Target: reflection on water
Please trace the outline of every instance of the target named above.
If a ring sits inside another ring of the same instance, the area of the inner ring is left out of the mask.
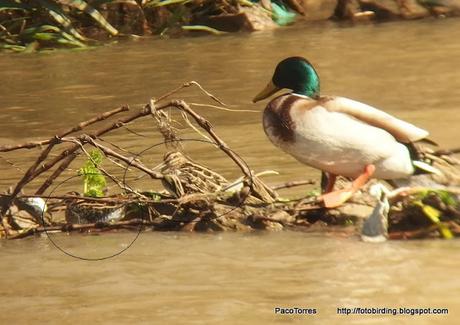
[[[57,251],[46,238],[33,238],[12,242],[0,242],[1,303],[9,312],[0,314],[1,322],[52,321],[133,322],[183,323],[184,318],[192,323],[243,322],[344,322],[345,316],[336,316],[336,308],[349,306],[376,307],[449,307],[452,318],[459,301],[456,295],[460,286],[455,273],[459,266],[457,259],[445,257],[456,254],[457,241],[401,242],[373,245],[361,243],[355,238],[331,238],[318,235],[285,232],[259,235],[222,234],[218,235],[144,234],[127,253],[115,259],[93,263],[74,260]],[[160,41],[145,40],[120,44],[85,52],[60,52],[49,54],[0,56],[0,69],[3,82],[0,88],[0,143],[12,143],[48,136],[102,112],[126,103],[134,108],[188,80],[196,80],[234,109],[263,109],[264,103],[254,105],[249,102],[271,76],[275,63],[288,55],[303,55],[313,62],[321,76],[323,93],[350,97],[373,105],[430,130],[433,138],[447,147],[458,146],[456,125],[460,122],[457,112],[459,103],[460,43],[451,37],[460,29],[460,20],[450,19],[368,25],[342,29],[329,23],[318,26],[299,26],[261,33]],[[271,145],[262,131],[259,113],[232,113],[197,107],[213,123],[218,134],[257,171],[275,168],[281,175],[266,177],[267,182],[272,184],[295,179],[318,177],[318,172],[303,166]],[[101,236],[58,236],[61,243],[88,255],[111,252],[128,244],[132,234],[114,234]],[[132,128],[148,136],[144,141],[119,131],[108,139],[134,152],[138,152],[152,145],[155,138],[155,129],[151,121],[146,120]],[[18,175],[3,159],[13,159],[23,170],[38,151],[33,150],[0,155],[0,186],[2,190],[13,184]],[[228,178],[239,177],[238,169],[229,165],[225,156],[206,147],[187,145],[188,150],[199,152],[195,157],[218,169]],[[318,316],[274,316],[272,310],[276,306],[314,307],[320,311]],[[350,317],[346,321],[363,324],[395,322],[394,316]],[[179,96],[191,102],[207,102],[207,98],[188,88]],[[417,317],[418,322],[446,322],[446,316]],[[396,316],[399,323],[411,322],[415,319],[407,316]],[[152,165],[158,162],[159,153],[152,153]]]

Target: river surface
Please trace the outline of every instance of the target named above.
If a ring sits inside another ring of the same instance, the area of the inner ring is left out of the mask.
[[[458,323],[460,308],[459,241],[398,241],[375,245],[360,242],[356,237],[290,232],[255,234],[211,234],[143,233],[125,253],[104,261],[90,262],[72,258],[57,250],[46,236],[14,241],[0,241],[0,323],[71,323],[244,324],[282,323],[370,324],[399,323],[435,324]],[[289,55],[303,55],[314,64],[321,77],[323,94],[340,95],[356,99],[380,108],[429,130],[432,138],[444,147],[458,147],[460,92],[460,19],[435,20],[338,27],[334,24],[302,25],[266,32],[158,41],[150,39],[111,45],[84,52],[65,51],[27,55],[0,54],[0,143],[17,143],[45,138],[105,111],[127,104],[133,109],[189,80],[195,80],[234,109],[251,109],[259,112],[236,113],[201,107],[193,107],[213,123],[216,131],[255,171],[276,170],[280,174],[263,178],[269,184],[320,177],[319,173],[300,164],[271,145],[261,129],[261,113],[265,103],[252,104],[251,100],[271,77],[275,63]],[[51,235],[55,242],[73,254],[90,258],[105,257],[129,246],[136,234],[121,233],[101,236]],[[141,138],[123,129],[105,139],[137,153],[160,141],[152,121],[146,119],[129,127],[146,137]],[[412,316],[408,315],[337,315],[337,307],[399,308],[449,308],[449,315]],[[18,180],[17,168],[25,170],[38,150],[0,154],[0,184],[2,192]],[[238,178],[239,172],[225,156],[205,144],[184,145],[192,157],[211,166],[229,178]],[[274,315],[274,307],[316,308],[316,315]],[[195,89],[188,89],[173,97],[196,103],[212,103]],[[153,165],[162,156],[157,147],[149,151]],[[60,192],[70,188],[75,179],[47,191]],[[300,188],[286,193],[294,195],[310,189]],[[67,174],[74,176],[78,161]],[[138,186],[149,184],[143,179]]]

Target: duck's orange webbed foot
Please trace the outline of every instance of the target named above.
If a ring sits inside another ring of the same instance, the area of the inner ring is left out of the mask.
[[[324,206],[327,208],[334,208],[339,206],[346,202],[355,193],[363,186],[369,181],[370,177],[374,174],[375,170],[375,166],[371,164],[366,166],[363,173],[356,178],[352,183],[350,187],[345,189],[334,191],[322,195],[318,198],[323,201]]]

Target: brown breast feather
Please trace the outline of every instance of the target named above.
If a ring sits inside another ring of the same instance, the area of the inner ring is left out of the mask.
[[[294,142],[294,133],[296,126],[295,121],[292,120],[290,113],[292,108],[295,106],[308,110],[317,105],[316,101],[289,94],[285,94],[273,99],[267,106],[264,112],[264,127],[266,128],[270,127],[273,135],[282,141],[287,142]],[[300,104],[299,101],[305,102]]]

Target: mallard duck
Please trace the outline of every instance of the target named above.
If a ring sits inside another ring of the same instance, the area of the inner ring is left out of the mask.
[[[268,97],[285,88],[293,91],[272,99],[267,105],[263,114],[263,127],[266,134],[273,144],[303,163],[327,173],[329,181],[323,198],[325,207],[336,207],[343,203],[372,177],[387,180],[405,178],[413,174],[417,168],[424,168],[431,172],[429,165],[412,160],[408,147],[414,142],[427,138],[429,132],[373,107],[354,100],[342,97],[320,96],[320,82],[319,77],[313,66],[303,57],[290,57],[278,63],[271,81],[253,100],[254,103]],[[333,192],[334,181],[337,175],[355,179],[350,188]]]

